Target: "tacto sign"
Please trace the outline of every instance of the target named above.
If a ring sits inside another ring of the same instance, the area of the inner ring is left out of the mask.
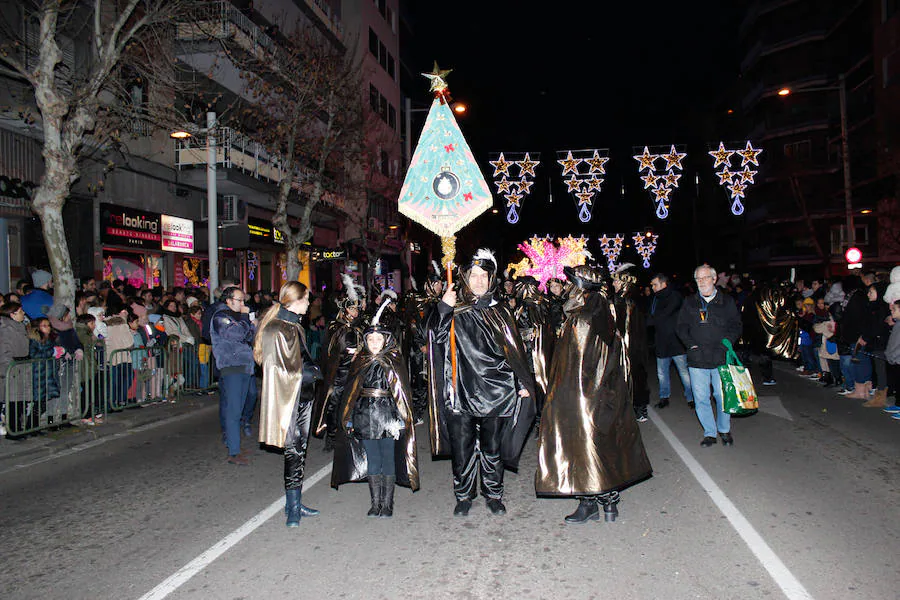
[[[848,263],[848,269],[854,269],[861,268],[861,264],[862,252],[858,248],[854,247],[849,247],[845,253],[845,258]]]

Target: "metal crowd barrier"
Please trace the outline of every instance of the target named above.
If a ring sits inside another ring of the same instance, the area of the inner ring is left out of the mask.
[[[179,345],[176,341],[163,346],[117,350],[107,355],[103,346],[84,351],[83,359],[33,359],[11,362],[0,382],[4,418],[9,436],[16,437],[87,420],[92,423],[107,413],[164,401],[177,401],[183,394],[208,391],[214,387],[212,357],[208,346]]]

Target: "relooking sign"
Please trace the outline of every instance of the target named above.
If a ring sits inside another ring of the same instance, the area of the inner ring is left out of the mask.
[[[161,217],[161,250],[168,251],[186,253],[194,253],[194,248],[193,232],[194,228],[193,221],[164,214]]]
[[[110,204],[101,204],[101,239],[103,243],[153,250],[159,250],[192,254],[194,252],[193,221],[173,216],[123,207]]]
[[[108,204],[101,204],[101,237],[104,242],[141,248],[160,249],[161,232],[160,214],[140,211]]]

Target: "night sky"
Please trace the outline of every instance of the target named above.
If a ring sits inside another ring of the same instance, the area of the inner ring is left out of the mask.
[[[516,243],[536,233],[597,235],[601,232],[629,232],[651,227],[661,234],[660,251],[665,251],[667,231],[683,219],[692,193],[683,186],[673,195],[671,223],[657,221],[653,205],[637,174],[637,163],[631,158],[633,146],[683,144],[694,155],[707,149],[698,135],[697,116],[721,104],[722,95],[738,74],[737,32],[742,2],[701,0],[666,2],[557,1],[534,4],[514,1],[442,2],[416,0],[411,10],[414,20],[413,69],[430,72],[434,59],[444,68],[454,69],[447,79],[453,98],[469,105],[469,114],[458,121],[486,177],[493,173],[487,162],[490,152],[541,152],[541,161],[533,194],[524,199],[520,223],[510,226],[504,218],[505,202],[495,195],[499,215],[486,214],[462,231],[460,246],[470,246],[490,231],[503,258],[510,258]],[[556,150],[609,147],[611,158],[603,191],[594,201],[593,219],[587,225],[578,221],[575,201],[567,194],[556,159]],[[430,101],[426,79],[421,77],[421,105]],[[548,202],[548,177],[553,181],[553,204]],[[686,169],[683,181],[693,176]]]

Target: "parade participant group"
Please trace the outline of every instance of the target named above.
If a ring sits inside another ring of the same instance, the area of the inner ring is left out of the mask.
[[[726,363],[726,341],[732,344],[763,385],[775,385],[772,360],[793,360],[801,376],[900,420],[900,408],[894,400],[900,376],[900,266],[888,274],[867,272],[830,281],[759,282],[720,273],[706,263],[696,268],[689,282],[659,272],[649,277],[628,262],[610,270],[590,258],[544,280],[500,269],[492,250],[480,249],[446,271],[432,260],[420,288],[409,276],[410,290],[400,297],[391,289],[368,289],[346,273],[331,296],[314,296],[302,282],[288,282],[274,298],[261,292],[249,296],[229,281],[216,291],[214,302],[207,302],[200,291],[176,289],[170,294],[117,287],[117,282],[80,292],[75,342],[66,342],[66,322],[56,317],[50,291],[50,318],[28,317],[29,291],[5,299],[0,328],[9,333],[1,347],[11,357],[71,343],[72,360],[92,360],[96,345],[135,347],[155,342],[144,338],[143,330],[199,347],[193,358],[211,354],[212,364],[203,359],[199,374],[219,383],[221,434],[229,464],[244,468],[251,463],[247,441],[259,396],[258,442],[283,454],[286,525],[292,527],[320,512],[301,503],[307,452],[312,436],[324,439],[324,451],[333,453],[332,486],[367,482],[370,493],[369,517],[390,518],[395,510],[395,487],[445,486],[453,495],[452,515],[467,518],[480,494],[490,514],[505,515],[504,471],[518,471],[522,454],[536,456],[535,495],[578,500],[564,522],[616,521],[625,490],[652,476],[652,467],[642,441],[640,424],[648,420],[650,359],[655,354],[658,385],[657,410],[676,404],[694,411],[701,430],[700,448],[736,445],[718,368]],[[425,435],[432,458],[449,458],[453,482],[421,481],[418,445]],[[159,322],[159,328],[140,327],[142,315]],[[50,378],[35,392],[51,397]],[[680,391],[671,382],[672,362],[680,378]],[[89,320],[95,325],[83,335],[79,325]],[[2,417],[22,420],[23,409]]]

